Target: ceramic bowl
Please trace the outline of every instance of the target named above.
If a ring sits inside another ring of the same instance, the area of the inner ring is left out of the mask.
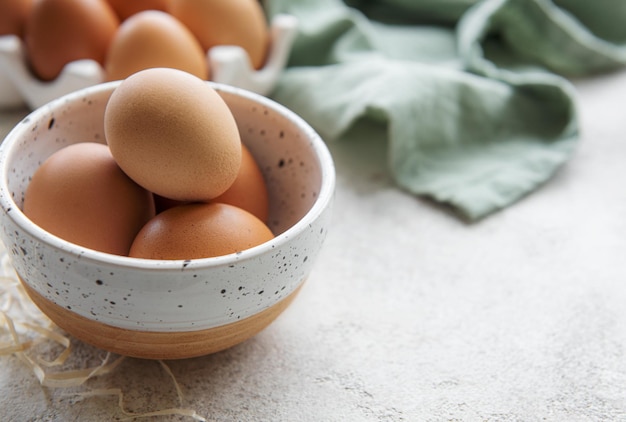
[[[189,260],[154,260],[131,258],[104,253],[81,247],[52,235],[31,222],[21,211],[25,190],[33,173],[46,158],[64,146],[81,141],[104,142],[103,115],[108,98],[119,82],[112,82],[89,87],[69,94],[33,111],[9,133],[0,147],[0,203],[3,211],[0,235],[18,275],[30,297],[56,324],[79,339],[103,349],[124,355],[156,359],[175,359],[204,355],[228,348],[253,336],[269,324],[288,306],[311,271],[328,229],[335,179],[333,161],[324,143],[313,129],[297,115],[266,97],[235,87],[209,82],[222,96],[235,116],[242,139],[259,163],[267,182],[270,198],[269,226],[276,236],[273,240],[242,252],[219,257]]]

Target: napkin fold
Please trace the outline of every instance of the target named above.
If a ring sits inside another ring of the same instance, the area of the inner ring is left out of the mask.
[[[398,186],[414,194],[427,197],[451,206],[461,216],[470,221],[478,220],[517,201],[543,184],[569,159],[575,149],[579,135],[575,90],[567,79],[615,69],[626,64],[626,3],[612,0],[354,0],[270,0],[264,3],[268,17],[285,12],[298,17],[300,29],[287,68],[271,96],[303,117],[329,142],[367,133],[363,128],[375,124],[381,131],[369,131],[371,137],[382,137],[387,141],[389,169]]]

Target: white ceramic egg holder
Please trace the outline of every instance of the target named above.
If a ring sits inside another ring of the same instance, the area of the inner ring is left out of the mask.
[[[44,82],[34,77],[28,66],[22,40],[12,35],[0,36],[0,109],[15,108],[25,105],[31,109],[35,109],[58,97],[76,90],[104,82],[106,73],[99,63],[88,59],[75,61],[66,65],[59,76],[54,81]],[[208,50],[207,57],[212,76],[211,80],[221,83],[236,86],[263,95],[268,95],[274,87],[287,62],[297,31],[298,21],[293,15],[276,15],[270,23],[271,44],[266,63],[262,69],[256,70],[252,68],[246,52],[239,46],[218,46]]]

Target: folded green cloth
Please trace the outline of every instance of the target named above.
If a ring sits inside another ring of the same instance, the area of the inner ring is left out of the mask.
[[[382,130],[369,131],[370,135],[387,139],[390,172],[399,186],[414,194],[426,196],[451,206],[462,216],[471,221],[479,219],[520,199],[548,180],[571,155],[575,148],[579,134],[575,91],[566,78],[607,71],[626,65],[626,1],[603,0],[353,0],[269,0],[264,3],[268,17],[285,12],[299,18],[300,31],[293,48],[288,67],[271,96],[302,116],[329,142],[367,133],[363,128],[373,124]]]

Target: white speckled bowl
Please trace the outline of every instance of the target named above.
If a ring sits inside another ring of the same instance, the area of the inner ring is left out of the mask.
[[[258,333],[286,308],[310,272],[326,235],[334,190],[335,176],[332,159],[324,143],[312,128],[295,114],[265,97],[230,86],[211,83],[224,98],[236,118],[243,141],[258,161],[266,179],[270,196],[270,227],[276,236],[272,241],[238,253],[220,257],[184,261],[146,260],[106,254],[75,245],[48,233],[32,223],[21,211],[24,192],[34,171],[52,153],[69,144],[84,141],[104,142],[103,115],[107,100],[119,81],[86,88],[60,98],[32,112],[9,133],[0,147],[0,202],[2,209],[1,236],[14,266],[31,298],[58,325],[81,340],[112,352],[144,358],[171,359],[203,355],[230,347]]]

